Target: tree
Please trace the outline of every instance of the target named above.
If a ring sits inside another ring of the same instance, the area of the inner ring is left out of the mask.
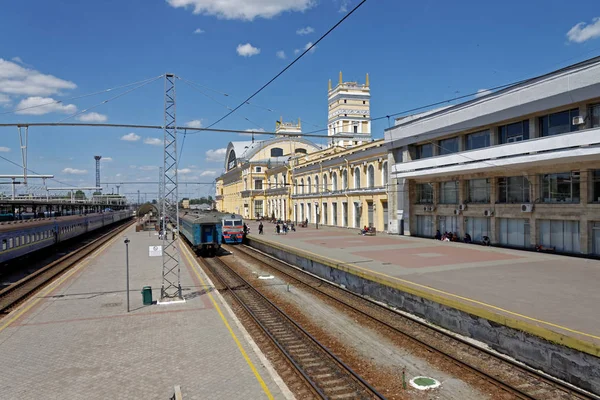
[[[85,193],[81,190],[77,190],[75,193],[75,199],[81,199],[79,200],[86,199],[86,197]]]

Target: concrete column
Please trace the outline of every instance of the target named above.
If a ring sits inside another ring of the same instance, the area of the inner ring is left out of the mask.
[[[465,180],[461,179],[458,186],[458,204],[464,204],[466,197],[466,187],[467,185]],[[465,228],[464,217],[461,212],[461,214],[457,216],[457,226],[458,232],[457,232],[459,236],[463,237],[465,233]]]
[[[589,187],[590,179],[590,175],[591,175],[589,170],[585,170],[581,169],[580,172],[580,202],[581,206],[587,206],[587,205],[591,199],[592,193],[590,193]]]
[[[497,178],[493,177],[495,178],[490,178],[490,209],[495,211],[495,208],[496,201],[498,196],[497,189]],[[497,232],[496,223],[497,219],[496,214],[494,211],[494,215],[490,218],[489,231],[490,229],[489,235],[491,243],[497,243]]]
[[[492,146],[500,144],[500,140],[498,127],[494,126],[495,127],[490,128],[490,145]]]
[[[528,175],[526,176],[529,181],[530,189],[530,202],[535,203],[537,199],[541,198],[541,189],[539,180],[538,176],[533,174],[534,175]],[[537,228],[537,213],[534,207],[534,212],[529,216],[530,234],[530,245],[533,246],[537,245],[539,241],[539,236]]]
[[[580,170],[580,206],[582,210],[579,229],[580,229],[580,249],[582,254],[589,254],[591,251],[589,233],[590,233],[588,217],[586,211],[588,203],[591,199],[592,193],[590,193],[590,182],[591,170]]]
[[[539,137],[539,131],[538,118],[536,117],[531,117],[529,120],[529,138],[531,139]]]

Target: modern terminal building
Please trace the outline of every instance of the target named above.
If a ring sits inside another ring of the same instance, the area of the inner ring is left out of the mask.
[[[394,216],[390,217],[390,230],[423,237],[433,237],[437,230],[456,233],[462,238],[468,233],[474,241],[481,241],[486,235],[494,245],[523,248],[539,248],[558,252],[600,255],[600,56],[459,104],[399,120],[385,132],[385,143],[389,151],[391,185],[388,199]]]

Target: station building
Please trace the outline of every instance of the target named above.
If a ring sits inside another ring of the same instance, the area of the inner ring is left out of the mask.
[[[288,191],[289,182],[288,171],[289,161],[297,155],[304,155],[320,150],[321,147],[304,138],[291,136],[295,133],[301,134],[301,121],[296,124],[279,121],[276,126],[276,133],[280,135],[264,141],[250,141],[230,142],[227,147],[224,169],[225,173],[216,178],[216,208],[221,211],[238,213],[245,218],[270,217],[275,210],[278,218],[289,217],[289,213],[283,210],[289,209],[289,195],[283,192]]]
[[[390,219],[390,230],[406,234],[433,238],[437,230],[455,232],[462,238],[467,232],[475,242],[487,235],[494,245],[522,248],[541,248],[567,253],[600,255],[600,56],[520,83],[461,104],[399,120],[385,132],[385,144],[389,150],[390,170],[390,206],[394,214]]]

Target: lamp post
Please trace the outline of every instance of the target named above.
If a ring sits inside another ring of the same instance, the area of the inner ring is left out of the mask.
[[[315,206],[316,225],[316,229],[318,229],[319,215],[319,206],[318,202],[314,202]]]
[[[128,245],[130,241],[128,238],[125,238],[124,242],[126,246],[126,286],[127,306],[127,312],[130,312],[129,283],[129,264],[128,249]]]

